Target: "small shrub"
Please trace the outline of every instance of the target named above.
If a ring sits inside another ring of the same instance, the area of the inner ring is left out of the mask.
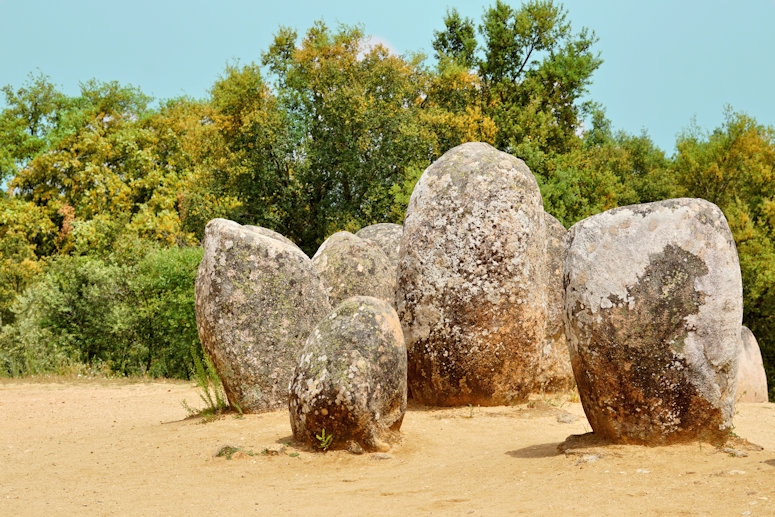
[[[219,376],[211,360],[206,355],[201,358],[195,347],[191,347],[191,355],[194,365],[194,379],[199,390],[199,395],[201,399],[205,404],[204,408],[197,410],[190,407],[184,399],[181,404],[186,410],[189,417],[194,416],[215,417],[227,411],[230,407]],[[235,404],[235,408],[239,414],[242,414],[241,408]]]

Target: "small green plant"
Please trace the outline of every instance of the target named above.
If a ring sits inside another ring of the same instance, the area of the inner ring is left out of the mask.
[[[254,456],[257,454],[251,450],[246,450],[241,447],[237,446],[226,445],[220,448],[216,453],[215,457],[224,457],[228,460],[231,460],[235,453],[243,453],[248,456]]]
[[[325,429],[322,429],[321,434],[317,434],[315,435],[318,442],[318,447],[324,451],[324,452],[328,450],[332,443],[333,437],[332,433],[327,435]]]
[[[202,360],[197,352],[192,345],[191,352],[194,365],[194,379],[200,391],[199,396],[205,404],[204,408],[200,410],[196,410],[190,407],[185,400],[182,403],[189,416],[195,416],[214,417],[219,415],[229,409],[229,404],[222,385],[221,380],[211,360],[206,355]],[[243,415],[240,406],[234,403],[234,407],[237,411],[239,415]]]

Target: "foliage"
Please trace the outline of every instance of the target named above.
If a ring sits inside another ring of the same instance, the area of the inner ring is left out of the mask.
[[[477,70],[482,84],[481,95],[477,102],[498,128],[496,147],[517,154],[521,145],[528,143],[543,152],[565,153],[578,143],[577,133],[584,115],[590,112],[594,105],[580,102],[591,80],[591,76],[603,61],[592,49],[597,40],[595,34],[585,28],[574,34],[564,8],[550,0],[531,0],[516,9],[499,0],[494,5],[486,9],[478,26],[480,41],[475,38],[473,20],[461,17],[454,8],[446,13],[444,31],[435,31],[433,45],[442,68],[451,65]]]
[[[153,251],[133,263],[109,257],[105,260],[92,256],[61,256],[49,263],[42,278],[17,297],[12,310],[15,316],[13,324],[4,326],[0,346],[6,361],[5,375],[16,375],[57,371],[58,363],[68,364],[79,363],[125,375],[143,375],[188,378],[194,367],[189,350],[192,345],[198,345],[193,300],[193,285],[195,272],[201,257],[201,248],[182,249],[170,248]]]
[[[200,416],[211,417],[219,415],[226,411],[229,406],[220,378],[210,358],[206,356],[202,357],[200,349],[192,346],[190,351],[194,366],[194,376],[201,400],[205,403],[205,407],[200,410],[195,410],[188,405],[185,400],[181,403],[189,416]],[[241,415],[241,409],[237,405],[237,409]]]
[[[331,445],[333,441],[333,434],[328,434],[327,436],[325,429],[322,429],[321,433],[314,435],[318,441],[318,446],[322,451],[326,452]]]

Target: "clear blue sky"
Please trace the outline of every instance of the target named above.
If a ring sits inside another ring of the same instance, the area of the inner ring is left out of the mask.
[[[146,93],[161,99],[185,95],[204,97],[229,60],[258,61],[280,25],[294,26],[301,34],[317,19],[323,18],[329,25],[362,23],[367,33],[389,43],[398,52],[423,51],[432,57],[431,41],[433,30],[442,28],[446,7],[453,7],[478,22],[489,0],[395,0],[375,2],[360,0],[132,0],[0,0],[0,85],[20,86],[30,72],[43,71],[64,93],[77,94],[79,82],[94,78],[138,86]],[[760,123],[775,126],[775,7],[775,0],[644,0],[636,2],[621,0],[567,0],[563,1],[575,29],[585,26],[595,31],[600,39],[597,48],[605,62],[595,75],[589,98],[602,103],[615,128],[638,134],[644,128],[660,147],[671,155],[677,134],[695,118],[700,127],[711,130],[721,124],[723,109],[727,104],[756,118]]]

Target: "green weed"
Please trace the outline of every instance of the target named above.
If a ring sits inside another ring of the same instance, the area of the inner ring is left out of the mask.
[[[199,395],[201,399],[205,404],[204,408],[197,410],[189,406],[187,402],[183,399],[182,404],[189,417],[196,416],[201,416],[210,419],[217,417],[227,411],[230,406],[224,391],[221,380],[211,360],[205,355],[202,360],[192,347],[191,353],[194,365],[194,379],[199,390]],[[235,403],[233,406],[240,416],[242,415],[242,409]]]
[[[325,429],[322,429],[321,434],[315,435],[318,441],[318,447],[325,452],[331,446],[333,439],[333,435],[331,434],[326,435]]]

